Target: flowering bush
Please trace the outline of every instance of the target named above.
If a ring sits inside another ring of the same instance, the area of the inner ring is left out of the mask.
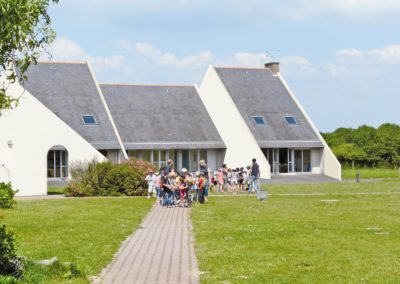
[[[145,180],[145,178],[149,171],[155,171],[156,168],[154,164],[141,160],[133,158],[130,158],[132,159],[123,162],[122,164],[126,164],[137,172],[137,174],[141,176],[140,182],[139,186],[143,188],[147,188],[147,184]]]

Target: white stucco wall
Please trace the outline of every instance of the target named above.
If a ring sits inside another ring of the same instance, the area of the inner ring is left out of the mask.
[[[323,173],[322,172],[321,164],[322,160],[322,155],[323,149],[311,149],[311,165],[312,173],[319,174]]]
[[[9,171],[9,178],[12,183],[14,189],[19,189],[18,196],[47,195],[47,154],[50,148],[56,145],[60,145],[66,148],[68,152],[68,160],[69,164],[79,161],[88,161],[94,159],[101,161],[107,159],[101,154],[84,139],[29,93],[22,88],[17,82],[9,86],[7,91],[8,95],[20,97],[19,106],[13,110],[3,111],[0,120],[0,165],[4,165]],[[5,175],[0,172],[0,178],[5,178]],[[12,148],[7,144],[12,140]]]
[[[0,182],[4,182],[6,183],[10,182],[10,172],[8,168],[7,167],[6,168],[4,164],[0,164]]]
[[[318,130],[297,99],[282,76],[278,73],[277,75],[291,96],[294,101],[302,112],[304,116],[313,129],[315,133],[323,144],[324,146],[322,157],[322,166],[321,172],[325,175],[336,179],[341,180],[341,165],[324,139],[321,135]]]
[[[247,125],[229,94],[219,77],[213,66],[209,66],[198,92],[206,108],[225,144],[227,148],[224,162],[230,167],[243,167],[251,163],[251,158],[256,158],[260,168],[262,178],[271,179],[270,166],[258,144]]]

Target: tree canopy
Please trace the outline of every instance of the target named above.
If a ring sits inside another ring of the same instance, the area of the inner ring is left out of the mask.
[[[341,163],[345,165],[348,165],[354,162],[355,163],[362,166],[400,166],[400,126],[395,124],[386,123],[376,128],[365,125],[361,126],[356,129],[348,128],[339,128],[331,133],[321,133],[324,138]]]
[[[46,47],[55,39],[55,33],[51,26],[51,20],[47,11],[51,2],[58,3],[58,0],[0,0],[0,73],[6,74],[8,80],[12,83],[18,79],[23,82],[26,79],[25,74],[30,64],[36,63],[42,53],[46,51]],[[7,96],[7,86],[3,85],[0,88],[0,110],[13,108],[17,105],[18,99]]]

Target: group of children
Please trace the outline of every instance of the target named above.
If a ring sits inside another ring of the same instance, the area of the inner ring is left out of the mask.
[[[217,192],[234,192],[232,193],[241,192],[246,192],[246,191],[250,192],[257,191],[257,188],[253,186],[252,173],[252,167],[250,166],[233,169],[229,168],[227,168],[225,164],[215,173],[211,179],[211,184],[215,187]]]
[[[172,169],[169,173],[157,172],[150,171],[145,179],[148,183],[148,198],[153,197],[157,198],[157,202],[164,207],[168,207],[169,208],[178,206],[181,207],[191,207],[192,203],[195,202],[204,203],[206,197],[205,195],[208,188],[208,179],[203,172],[191,173],[184,169],[183,168],[179,174]]]
[[[225,164],[217,171],[212,174],[206,164],[204,160],[200,161],[199,166],[199,172],[193,173],[188,172],[184,167],[179,173],[173,170],[173,161],[169,160],[167,166],[163,167],[159,172],[150,171],[145,179],[148,183],[148,199],[152,196],[156,198],[158,203],[165,207],[191,207],[193,202],[204,203],[208,195],[208,190],[220,192],[230,192],[234,193],[241,192],[250,192],[257,191],[259,187],[259,169],[255,159],[253,159],[253,165],[234,169],[227,168]]]

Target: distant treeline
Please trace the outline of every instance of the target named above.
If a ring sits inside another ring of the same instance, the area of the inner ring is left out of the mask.
[[[321,133],[324,138],[335,154],[343,166],[350,166],[354,165],[358,166],[375,167],[396,167],[400,166],[400,126],[395,124],[386,123],[376,128],[365,125],[361,126],[356,129],[350,128],[339,128],[331,133]]]

